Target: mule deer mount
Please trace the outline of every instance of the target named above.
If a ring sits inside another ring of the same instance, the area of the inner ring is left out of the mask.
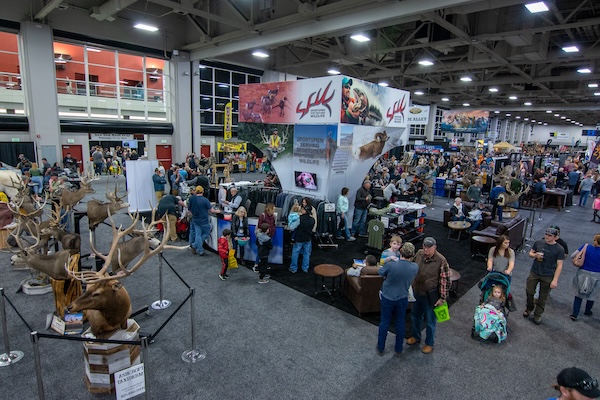
[[[65,208],[68,207],[72,209],[88,194],[92,194],[96,192],[91,186],[92,182],[101,178],[99,177],[94,177],[88,173],[80,177],[80,187],[77,191],[62,190],[59,197],[60,201],[61,207]]]
[[[92,231],[101,223],[105,221],[109,216],[114,214],[121,209],[129,207],[129,204],[124,200],[128,194],[128,191],[122,196],[118,196],[119,188],[116,184],[113,192],[107,192],[106,196],[109,202],[105,203],[95,199],[90,200],[87,205],[87,213],[89,226]]]

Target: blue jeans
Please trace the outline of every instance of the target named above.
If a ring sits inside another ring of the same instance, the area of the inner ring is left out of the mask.
[[[359,209],[355,208],[354,212],[352,228],[352,232],[355,236],[357,234],[366,235],[366,227],[367,209]]]
[[[421,339],[421,325],[423,318],[425,318],[426,326],[426,334],[425,345],[434,346],[434,339],[436,328],[436,324],[437,320],[433,311],[433,307],[429,304],[429,300],[427,296],[420,296],[415,294],[416,301],[413,303],[411,311],[412,331],[412,337],[416,338],[419,342]]]
[[[581,191],[580,194],[579,202],[579,206],[585,206],[587,202],[588,196],[589,198],[590,191]]]
[[[348,219],[347,213],[344,213],[344,231],[346,238],[347,239],[351,237],[349,220]],[[337,229],[336,232],[336,236],[342,236],[342,231],[339,229]],[[341,214],[339,214],[340,219],[341,218]]]
[[[574,297],[574,298],[572,315],[576,317],[577,317],[580,311],[581,306],[583,299],[577,296]],[[589,314],[594,304],[594,300],[586,300],[585,313]]]
[[[290,269],[292,272],[296,272],[298,268],[298,258],[301,253],[303,257],[302,265],[302,269],[304,272],[308,272],[309,268],[310,257],[312,249],[312,244],[311,240],[306,242],[297,242],[293,245],[291,261]]]
[[[32,182],[38,184],[32,187],[35,194],[40,195],[42,191],[43,187],[43,177],[41,176],[32,176],[31,179]]]
[[[482,222],[482,220],[479,220],[473,221],[467,218],[466,220],[471,223],[471,227],[467,230],[470,232],[472,232],[478,229]]]
[[[211,231],[211,224],[199,224],[192,221],[190,227],[189,242],[190,246],[196,250],[198,254],[204,254],[203,244],[210,235]]]
[[[405,317],[408,304],[408,298],[401,299],[396,301],[389,300],[383,296],[381,296],[381,313],[378,337],[377,349],[382,352],[385,348],[385,344],[389,327],[391,320],[393,314],[395,318],[395,329],[396,333],[395,352],[400,353],[403,347],[405,326]]]

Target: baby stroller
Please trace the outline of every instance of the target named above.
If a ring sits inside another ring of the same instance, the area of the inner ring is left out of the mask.
[[[176,228],[177,236],[186,242],[189,238],[189,222],[186,218],[182,218],[177,220],[176,224]],[[164,232],[164,225],[160,223],[156,225],[157,232],[157,236],[160,241]]]
[[[487,304],[488,298],[495,286],[500,286],[503,290],[506,300],[510,293],[510,282],[509,277],[499,272],[491,271],[477,284],[481,291],[480,301],[475,311],[474,318],[474,323],[471,332],[471,337],[484,342],[499,343],[506,339],[506,323],[509,313],[506,302],[502,303],[501,310],[499,310],[491,304]]]

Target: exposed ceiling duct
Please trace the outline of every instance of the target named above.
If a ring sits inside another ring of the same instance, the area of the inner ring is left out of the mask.
[[[89,16],[99,21],[107,21],[111,22],[115,20],[114,15],[133,4],[138,0],[110,0],[99,6],[92,7],[89,12]]]

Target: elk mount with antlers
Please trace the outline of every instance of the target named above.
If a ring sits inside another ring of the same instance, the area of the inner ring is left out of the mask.
[[[109,202],[105,203],[95,199],[90,200],[87,204],[87,212],[89,228],[93,231],[101,223],[105,221],[109,216],[114,214],[121,209],[129,207],[129,204],[124,200],[128,193],[127,192],[122,196],[118,196],[119,187],[115,184],[115,191],[106,193],[106,196]]]
[[[81,280],[87,284],[87,290],[78,298],[70,304],[68,308],[70,312],[86,310],[92,333],[97,337],[108,337],[113,331],[126,326],[127,319],[131,313],[131,301],[127,291],[119,280],[131,275],[151,258],[166,249],[185,249],[189,247],[171,246],[166,245],[169,235],[169,226],[161,219],[156,221],[156,213],[153,209],[152,216],[152,222],[147,226],[143,223],[142,239],[143,253],[130,269],[125,266],[125,258],[136,250],[127,247],[136,247],[138,243],[135,238],[120,244],[121,239],[132,233],[139,219],[139,214],[131,215],[132,221],[131,225],[123,230],[122,226],[117,228],[111,214],[108,215],[112,228],[112,241],[108,253],[104,255],[94,248],[92,236],[90,232],[90,246],[97,256],[103,260],[103,267],[97,272],[91,271],[69,272],[72,277]],[[165,225],[165,232],[161,241],[153,248],[148,238],[158,223]],[[119,271],[114,275],[107,275],[107,272],[116,256]]]

